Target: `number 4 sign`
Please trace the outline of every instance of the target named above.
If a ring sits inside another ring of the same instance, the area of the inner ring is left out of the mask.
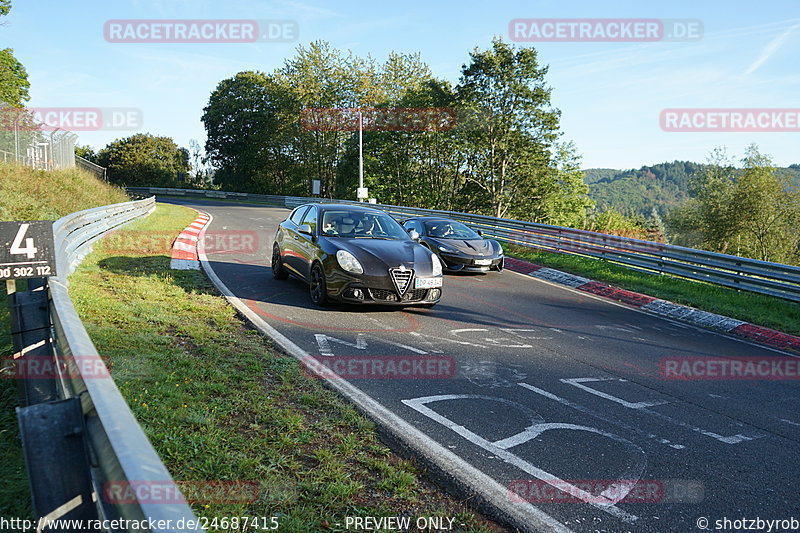
[[[12,222],[0,222],[0,280],[30,278],[52,276],[56,275],[53,229],[53,221],[16,221]]]

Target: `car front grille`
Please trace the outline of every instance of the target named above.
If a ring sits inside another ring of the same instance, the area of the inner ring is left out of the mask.
[[[369,289],[370,294],[373,299],[377,301],[399,301],[395,291],[384,289]],[[423,300],[427,295],[428,289],[415,289],[405,293],[402,298],[403,301],[413,302]]]
[[[390,275],[399,295],[404,296],[410,286],[411,281],[413,277],[413,270],[405,268],[395,268],[390,270]]]

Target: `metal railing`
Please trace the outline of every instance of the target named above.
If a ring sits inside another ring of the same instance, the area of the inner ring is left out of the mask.
[[[79,399],[85,423],[84,439],[91,459],[91,477],[99,517],[111,520],[120,519],[145,523],[149,520],[156,524],[177,524],[180,519],[195,520],[192,510],[186,503],[166,503],[139,498],[137,487],[143,485],[169,488],[172,492],[169,501],[181,501],[179,490],[138,423],[109,373],[81,321],[69,296],[67,278],[91,250],[92,243],[110,231],[152,212],[155,207],[155,198],[151,198],[91,209],[67,215],[54,223],[56,262],[58,276],[48,278],[50,320],[52,325],[52,340],[57,368],[69,368],[71,372],[59,372],[55,383],[59,399]],[[127,489],[136,497],[122,499],[108,498],[106,492],[108,486],[123,490]],[[123,531],[162,531],[148,527],[128,528]],[[92,361],[90,368],[84,361]],[[35,503],[38,495],[32,494]]]
[[[608,261],[650,274],[667,274],[723,286],[800,302],[800,267],[758,260],[661,243],[622,237],[590,231],[473,214],[378,204],[366,204],[372,207],[380,209],[397,218],[431,215],[448,217],[481,230],[485,236],[507,243],[560,253],[574,254]],[[356,201],[197,190],[156,188],[128,188],[132,192],[139,194],[167,195],[203,198],[227,198],[253,201],[288,207],[294,207],[308,202],[360,204]]]
[[[48,170],[75,167],[74,149],[78,136],[71,132],[49,126],[36,120],[32,112],[24,108],[18,108],[0,101],[0,158],[5,162],[14,163],[39,169]]]
[[[99,179],[107,182],[107,169],[88,160],[75,154],[74,158],[77,168],[81,168],[95,175]]]

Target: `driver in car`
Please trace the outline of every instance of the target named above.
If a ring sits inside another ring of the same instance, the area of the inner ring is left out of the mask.
[[[376,219],[373,217],[365,217],[362,221],[362,232],[368,235],[372,235],[378,232],[378,228],[376,223]]]

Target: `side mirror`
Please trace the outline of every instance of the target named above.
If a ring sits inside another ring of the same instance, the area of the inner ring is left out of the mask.
[[[420,239],[420,235],[416,230],[412,229],[410,229],[409,232],[409,234],[412,240],[417,241]]]
[[[480,236],[483,236],[483,232],[479,229],[477,231],[476,229],[476,233]]]
[[[303,234],[305,234],[311,236],[313,235],[311,227],[309,224],[303,224],[299,226],[298,231]]]

